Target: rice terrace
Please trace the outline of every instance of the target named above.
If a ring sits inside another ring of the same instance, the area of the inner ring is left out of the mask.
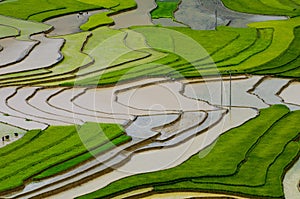
[[[0,198],[48,198],[52,199],[137,198],[151,199],[192,198],[266,199],[273,198],[300,199],[300,0],[0,0]]]

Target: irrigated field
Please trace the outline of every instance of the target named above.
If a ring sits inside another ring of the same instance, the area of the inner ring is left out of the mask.
[[[300,194],[286,189],[288,183],[296,185],[290,174],[285,178],[287,172],[300,157],[299,129],[300,105],[298,92],[300,73],[300,3],[295,0],[193,0],[64,0],[0,0],[0,133],[2,140],[0,147],[0,198],[42,198],[50,196],[64,198],[154,197],[163,194],[184,194],[203,193],[208,197],[283,198],[287,196],[297,198]]]

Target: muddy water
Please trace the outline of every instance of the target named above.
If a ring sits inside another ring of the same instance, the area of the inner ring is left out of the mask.
[[[153,25],[152,21],[151,20],[150,11],[154,9],[156,7],[155,0],[135,0],[137,4],[137,9],[130,11],[111,16],[111,18],[115,21],[115,25],[111,27],[115,29],[126,28],[131,26],[144,25]]]

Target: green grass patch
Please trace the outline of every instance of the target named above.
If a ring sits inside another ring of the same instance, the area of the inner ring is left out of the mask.
[[[153,19],[164,18],[174,18],[174,13],[176,10],[180,2],[180,0],[156,0],[157,8],[155,9],[151,12],[151,16]]]
[[[297,124],[300,118],[300,111],[291,112],[284,106],[280,105],[276,105],[266,109],[261,110],[260,115],[241,126],[230,130],[219,137],[214,145],[195,155],[182,164],[176,167],[162,171],[155,172],[128,177],[113,183],[102,189],[95,192],[79,198],[105,198],[146,187],[153,187],[158,191],[162,192],[167,191],[203,191],[232,193],[238,193],[243,195],[273,198],[274,197],[283,197],[282,183],[281,183],[284,170],[299,153],[299,143],[294,142],[295,138],[299,137],[299,127]]]

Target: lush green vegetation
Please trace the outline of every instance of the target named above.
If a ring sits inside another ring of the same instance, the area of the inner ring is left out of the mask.
[[[92,157],[110,149],[116,145],[113,144],[119,145],[130,140],[130,138],[124,134],[124,130],[120,125],[110,124],[85,123],[83,126],[51,126],[47,129],[43,131],[36,130],[27,132],[23,138],[5,147],[0,149],[1,172],[0,177],[1,182],[0,191],[8,190],[22,186],[24,181],[40,173],[37,178],[48,177],[71,168],[79,164],[92,158]],[[108,144],[111,140],[114,143]],[[55,165],[54,169],[50,169]],[[69,163],[73,160],[72,164]]]
[[[298,122],[300,118],[300,111],[290,112],[286,107],[279,105],[275,105],[270,108],[261,110],[260,115],[241,126],[228,131],[217,139],[214,144],[192,157],[182,164],[176,167],[162,171],[155,172],[128,177],[113,183],[100,190],[79,198],[105,198],[122,193],[146,187],[154,187],[154,190],[159,192],[172,191],[208,191],[213,192],[236,193],[248,196],[256,196],[272,198],[283,197],[283,191],[281,181],[284,170],[300,152],[299,133],[299,129]]]
[[[153,19],[164,18],[174,18],[174,13],[178,7],[178,5],[180,2],[180,0],[156,0],[157,8],[151,12],[151,15]]]
[[[253,0],[249,1],[245,0],[234,0],[236,1],[228,0],[222,0],[226,7],[241,12],[258,14],[279,15],[292,16],[290,17],[299,16],[300,14],[300,5],[294,1],[292,0],[283,0],[285,1],[279,0]]]

